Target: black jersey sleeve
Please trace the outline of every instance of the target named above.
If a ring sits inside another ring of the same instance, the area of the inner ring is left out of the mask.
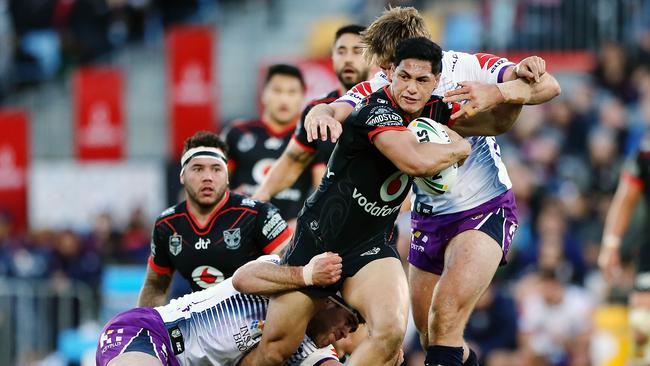
[[[404,119],[396,109],[388,104],[374,103],[371,102],[360,109],[355,119],[357,128],[361,129],[362,132],[367,135],[371,143],[377,134],[387,130],[405,130]]]
[[[260,249],[266,254],[273,252],[278,246],[291,236],[292,231],[285,219],[281,215],[279,210],[275,206],[270,203],[262,203],[261,202],[256,220],[255,231],[256,241]]]
[[[169,245],[174,245],[173,241],[180,239],[180,236],[172,235],[172,236],[165,234],[162,226],[165,223],[157,223],[152,232],[151,245],[151,251],[148,263],[152,270],[158,274],[171,275],[174,269],[169,257]]]

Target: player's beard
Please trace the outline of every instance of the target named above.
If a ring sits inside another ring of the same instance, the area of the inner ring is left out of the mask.
[[[187,199],[192,201],[192,203],[199,207],[202,211],[211,211],[223,198],[225,194],[229,187],[228,183],[224,185],[215,189],[215,198],[208,201],[200,200],[199,196],[200,192],[197,192],[193,190],[186,188]]]
[[[342,86],[347,90],[349,90],[357,84],[367,80],[369,71],[368,70],[362,71],[355,69],[357,77],[353,78],[346,78],[343,73],[344,68],[342,68],[336,72],[337,77]]]

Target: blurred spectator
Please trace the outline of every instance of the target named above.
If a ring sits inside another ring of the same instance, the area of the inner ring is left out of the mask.
[[[129,263],[138,263],[136,264],[146,263],[150,249],[151,234],[148,228],[147,220],[142,209],[138,208],[132,212],[132,213],[123,236],[120,251],[120,255],[123,261]]]
[[[620,156],[617,151],[617,145],[613,131],[605,128],[596,128],[591,130],[588,136],[588,161],[586,165],[590,167],[591,184],[589,190],[595,193],[604,193],[611,194],[615,190],[618,179],[620,168]]]
[[[9,247],[9,272],[11,277],[23,279],[47,279],[53,274],[53,232],[44,230],[42,231],[34,232],[27,238],[20,240],[15,240]]]
[[[586,291],[574,286],[567,285],[561,281],[553,270],[544,269],[538,272],[534,290],[529,291],[520,304],[521,313],[520,330],[520,338],[524,356],[521,364],[532,365],[589,365],[589,340],[591,335],[593,303],[592,299]]]
[[[90,288],[97,288],[99,284],[101,272],[102,264],[100,256],[96,249],[92,247],[83,245],[79,236],[75,235],[72,231],[64,231],[58,235],[56,247],[55,270],[69,280],[83,282],[90,286]]]
[[[465,330],[465,337],[479,357],[479,362],[484,365],[494,351],[500,351],[500,353],[506,353],[511,352],[516,349],[517,343],[517,312],[515,304],[512,298],[507,295],[498,285],[492,284],[478,301],[474,310],[470,317]],[[487,362],[488,365],[493,362]]]
[[[113,219],[109,213],[104,213],[97,216],[93,229],[84,240],[88,243],[86,245],[94,248],[101,253],[102,257],[109,261],[117,259],[121,244],[121,236],[119,232],[114,229]]]
[[[626,103],[630,103],[636,101],[638,93],[631,80],[631,66],[628,61],[629,57],[621,44],[613,41],[609,41],[602,44],[598,53],[596,69],[594,70],[593,75],[598,85],[606,90]]]

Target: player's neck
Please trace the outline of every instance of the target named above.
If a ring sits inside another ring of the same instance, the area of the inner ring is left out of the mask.
[[[228,198],[227,191],[223,196],[218,202],[213,205],[208,207],[202,206],[197,203],[191,199],[188,198],[187,203],[187,208],[190,214],[199,226],[204,227],[208,222],[214,213],[220,209]]]
[[[293,130],[297,122],[297,118],[288,123],[283,123],[276,120],[272,118],[267,114],[262,114],[262,122],[266,125],[269,130],[275,134],[283,134],[289,130]]]

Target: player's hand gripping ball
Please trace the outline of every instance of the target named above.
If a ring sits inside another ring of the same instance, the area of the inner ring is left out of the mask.
[[[429,118],[420,117],[410,122],[407,128],[414,133],[420,143],[429,143],[448,144],[452,141],[444,129],[443,125]],[[457,177],[458,163],[453,164],[432,177],[415,177],[414,182],[420,189],[430,194],[435,195],[445,194],[455,182]]]

